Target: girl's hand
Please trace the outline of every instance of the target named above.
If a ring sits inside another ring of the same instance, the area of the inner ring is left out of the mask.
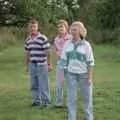
[[[48,64],[48,71],[50,72],[52,69],[52,65],[50,64]]]
[[[91,85],[92,83],[92,79],[88,79],[88,84]]]

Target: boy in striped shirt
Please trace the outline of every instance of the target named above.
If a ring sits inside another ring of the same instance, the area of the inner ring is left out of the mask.
[[[30,73],[31,81],[32,99],[32,106],[40,106],[40,104],[47,105],[49,105],[50,101],[49,87],[48,80],[48,68],[52,69],[51,68],[51,63],[50,58],[47,57],[48,53],[50,49],[50,45],[46,36],[42,35],[38,30],[38,21],[34,20],[32,20],[29,24],[29,30],[30,34],[28,38],[25,41],[25,54],[26,52],[25,61],[25,65],[26,71],[29,71]]]

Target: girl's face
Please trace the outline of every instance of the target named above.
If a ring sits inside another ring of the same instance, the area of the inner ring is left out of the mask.
[[[77,25],[73,25],[72,27],[71,25],[71,33],[73,37],[73,39],[80,38],[80,31],[78,26]]]
[[[34,23],[32,24],[30,24],[29,27],[30,33],[34,35],[37,34],[38,30],[38,24]]]
[[[61,35],[65,34],[67,31],[65,25],[61,23],[62,24],[59,24],[57,25],[58,29],[58,33]]]

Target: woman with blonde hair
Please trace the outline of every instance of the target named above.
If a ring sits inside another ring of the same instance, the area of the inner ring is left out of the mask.
[[[76,99],[77,101],[76,96],[77,98],[76,89],[79,84],[81,95],[83,97],[84,103],[85,116],[86,120],[93,120],[93,112],[92,101],[93,103],[92,96],[92,68],[94,65],[94,60],[91,46],[89,42],[85,40],[85,39],[87,32],[86,28],[85,27],[82,22],[78,21],[76,21],[72,23],[70,30],[73,39],[65,43],[61,56],[61,68],[66,69],[67,71],[67,79],[68,97],[68,120],[76,120]]]

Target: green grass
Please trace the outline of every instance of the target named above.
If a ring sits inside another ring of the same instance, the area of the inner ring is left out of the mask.
[[[24,71],[24,50],[22,45],[19,45],[14,47],[10,47],[7,49],[3,50],[0,54],[0,120],[65,120],[67,117],[67,111],[66,109],[62,110],[57,110],[53,108],[51,109],[46,109],[44,108],[40,109],[36,109],[29,106],[31,103],[31,94],[30,87],[29,74]],[[120,71],[119,73],[120,67],[120,52],[118,52],[119,49],[112,46],[104,45],[99,45],[95,46],[94,45],[95,57],[95,63],[93,80],[94,82],[94,116],[95,120],[120,120],[120,86]],[[52,102],[53,104],[55,101],[55,74],[53,70],[50,74],[50,83]],[[78,97],[78,109],[77,120],[83,120],[84,115],[82,102],[81,97]],[[64,100],[64,104],[66,104],[66,90],[64,87],[65,91]]]

